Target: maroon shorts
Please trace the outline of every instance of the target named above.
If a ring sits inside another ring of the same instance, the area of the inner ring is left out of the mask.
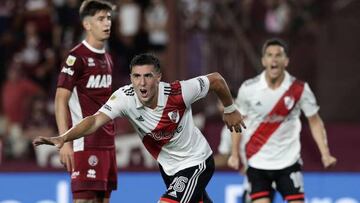
[[[87,191],[109,191],[117,189],[117,169],[115,149],[103,149],[99,150],[93,150],[74,152],[74,170],[71,175],[71,184],[72,192]]]

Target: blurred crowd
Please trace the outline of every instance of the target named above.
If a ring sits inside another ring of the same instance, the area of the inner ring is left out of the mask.
[[[304,46],[311,45],[316,38],[320,22],[328,15],[330,1],[324,0],[226,0],[222,1],[212,0],[111,0],[117,7],[113,15],[112,33],[107,45],[115,63],[113,81],[114,89],[128,82],[128,63],[134,54],[147,51],[155,53],[166,63],[165,54],[170,43],[179,43],[179,38],[185,41],[184,57],[186,60],[187,78],[212,71],[220,71],[228,79],[232,89],[236,90],[249,72],[259,71],[258,57],[260,46],[267,37],[280,36],[292,44]],[[35,136],[54,136],[57,132],[53,109],[53,101],[60,64],[69,50],[83,39],[83,31],[77,14],[81,0],[0,0],[0,80],[1,95],[0,104],[0,153],[3,163],[10,160],[35,160],[35,155],[30,142]],[[310,57],[307,62],[312,69]],[[312,56],[311,51],[305,55]]]
[[[21,159],[33,159],[34,155],[31,145],[31,140],[36,136],[52,136],[57,133],[53,110],[53,101],[57,78],[61,63],[69,50],[75,45],[83,40],[83,31],[79,20],[78,13],[81,0],[0,0],[0,85],[1,89],[0,128],[0,138],[2,142],[2,156],[4,160]],[[107,45],[115,63],[113,80],[114,89],[125,83],[128,76],[128,62],[135,53],[150,51],[160,55],[165,51],[168,42],[167,27],[168,14],[167,8],[162,0],[137,1],[133,0],[112,1],[116,6],[113,16],[112,36]]]

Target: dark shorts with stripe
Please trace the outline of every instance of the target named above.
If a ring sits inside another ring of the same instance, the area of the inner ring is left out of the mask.
[[[304,200],[304,190],[303,177],[301,171],[301,164],[298,162],[286,168],[278,170],[266,170],[258,169],[250,167],[247,170],[247,175],[250,183],[251,189],[250,196],[252,200],[266,197],[269,198],[271,193],[272,187],[272,183],[275,182],[276,186],[276,190],[279,191],[283,198],[288,201],[299,200]]]
[[[116,190],[117,186],[117,169],[115,149],[102,149],[100,150],[94,150],[82,151],[74,152],[74,170],[71,176],[71,183],[73,195],[74,199],[91,199],[90,195],[91,196],[97,195],[96,197],[100,196],[105,198],[109,197],[112,190]],[[87,191],[94,191],[92,192],[86,192]]]
[[[161,166],[160,167],[161,174],[165,183],[167,187],[167,191],[162,195],[161,200],[172,203],[212,203],[212,201],[209,197],[205,190],[205,189],[211,178],[214,172],[214,160],[212,154],[207,160],[196,166],[191,167],[185,169],[178,172],[173,176],[169,176],[166,174]]]

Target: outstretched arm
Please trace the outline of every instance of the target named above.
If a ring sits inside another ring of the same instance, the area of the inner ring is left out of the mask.
[[[326,169],[335,165],[337,161],[336,158],[331,155],[330,152],[327,141],[327,137],[323,122],[319,114],[315,114],[315,115],[308,117],[308,120],[312,134],[313,137],[316,143],[321,154],[323,165]]]
[[[209,90],[214,91],[215,93],[222,103],[224,107],[224,110],[223,119],[225,123],[232,133],[233,129],[237,132],[241,132],[241,127],[246,128],[245,124],[244,124],[242,116],[236,108],[233,102],[233,100],[229,89],[227,84],[224,79],[219,73],[215,72],[215,73],[208,74],[207,76],[209,80],[210,84]]]
[[[44,137],[38,137],[34,139],[33,144],[36,146],[44,144],[50,145],[54,145],[59,148],[61,148],[65,142],[68,142],[88,135],[94,132],[100,127],[104,125],[106,123],[112,119],[108,117],[108,116],[101,112],[97,112],[97,113],[91,116],[89,116],[85,118],[79,123],[63,134],[57,137],[52,137],[48,138]]]

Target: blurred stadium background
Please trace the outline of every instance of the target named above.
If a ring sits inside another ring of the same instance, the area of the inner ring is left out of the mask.
[[[232,91],[236,92],[243,80],[254,76],[262,70],[259,59],[261,44],[269,37],[280,37],[288,41],[290,48],[290,72],[301,79],[309,82],[320,104],[320,114],[325,121],[331,150],[338,159],[338,165],[329,171],[323,171],[319,154],[310,134],[307,123],[303,121],[302,142],[302,154],[304,161],[306,199],[312,203],[360,203],[360,90],[360,0],[149,0],[112,0],[118,6],[113,16],[112,35],[107,45],[115,62],[113,81],[114,89],[129,82],[128,62],[135,53],[152,52],[162,59],[164,81],[187,78],[215,71],[220,72],[226,79]],[[27,202],[48,203],[70,203],[69,178],[59,163],[56,150],[50,147],[41,147],[35,150],[31,145],[31,140],[36,136],[55,136],[57,131],[54,119],[53,101],[60,64],[68,50],[83,38],[78,18],[78,10],[81,0],[0,0],[0,174],[0,203],[23,203]],[[155,202],[165,189],[155,163],[142,147],[140,141],[127,121],[119,119],[117,123],[117,159],[119,167],[119,190],[113,194],[113,202]],[[219,168],[208,189],[216,202],[233,203],[240,201],[242,177],[235,172],[225,168]],[[223,123],[217,111],[214,97],[200,101],[193,106],[199,124],[216,154]]]

